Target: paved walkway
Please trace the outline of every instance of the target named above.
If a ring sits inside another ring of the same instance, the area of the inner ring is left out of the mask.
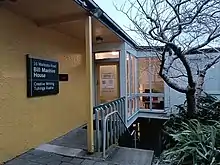
[[[150,165],[152,161],[153,155],[153,151],[142,150],[136,149],[132,149],[119,147],[113,148],[113,150],[108,153],[108,158],[104,161],[100,156],[100,154],[88,155],[86,151],[86,130],[81,128],[74,130],[65,135],[58,138],[49,143],[40,145],[40,146],[21,155],[4,164],[7,165]]]
[[[114,164],[110,162],[105,161],[105,162],[100,159],[93,157],[89,157],[85,155],[86,145],[86,129],[79,128],[74,130],[73,130],[68,133],[67,134],[55,139],[47,144],[44,144],[40,146],[36,149],[31,150],[21,155],[6,163],[4,164],[7,165],[114,165],[118,163]]]
[[[116,165],[109,162],[98,160],[93,160],[86,158],[81,158],[64,156],[53,153],[43,151],[39,150],[32,150],[12,160],[5,164],[6,165]]]
[[[80,149],[87,150],[87,130],[80,127],[80,128],[73,130],[62,136],[57,138],[50,142],[49,143],[49,144],[61,146],[72,148],[76,148]]]
[[[21,155],[6,163],[4,164],[7,165],[113,165],[112,163],[108,162],[92,157],[89,158],[82,155],[81,153],[85,152],[86,148],[86,129],[79,128],[71,131],[65,135],[62,136],[46,144],[40,146],[36,149],[31,150]]]

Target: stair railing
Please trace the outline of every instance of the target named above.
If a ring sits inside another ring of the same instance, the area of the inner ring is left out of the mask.
[[[125,121],[125,97],[122,97],[120,98],[107,103],[99,105],[95,107],[94,106],[95,122],[94,126],[95,128],[95,150],[96,152],[100,152],[102,150],[102,146],[103,136],[102,137],[103,133],[104,121],[106,115],[114,111],[118,111],[123,118],[123,121]],[[117,136],[121,136],[124,131],[125,130],[121,130]],[[113,117],[111,117],[109,122],[112,123],[113,119]],[[111,132],[109,133],[111,137],[113,136],[113,133]],[[113,143],[113,138],[111,138],[110,144],[111,143]],[[114,129],[116,129],[115,126]]]
[[[106,148],[107,146],[107,148],[114,144],[117,144],[119,139],[123,134],[124,136],[125,131],[129,131],[130,136],[135,136],[135,143],[134,147],[136,147],[136,133],[134,130],[130,135],[130,132],[126,125],[126,121],[125,112],[126,112],[125,107],[126,104],[125,97],[120,98],[104,104],[99,105],[95,107],[94,106],[95,125],[94,123],[95,137],[95,151],[98,152],[103,151],[104,157]],[[103,142],[105,142],[105,147],[103,147]]]
[[[130,135],[130,136],[134,136],[134,145],[136,149],[136,132],[134,129],[130,134],[130,131],[123,120],[123,119],[118,112],[119,111],[114,111],[106,115],[104,120],[103,135],[103,158],[107,157],[106,156],[106,146],[107,148],[109,147],[108,138],[108,129],[111,129],[109,130],[110,132],[114,129],[110,126],[110,127],[108,126],[109,120],[108,119],[115,116],[116,118],[117,125],[120,120],[126,130]],[[114,136],[116,139],[116,134],[118,133],[113,132],[115,136]],[[113,124],[115,124],[114,122]],[[111,123],[110,124],[111,126]]]

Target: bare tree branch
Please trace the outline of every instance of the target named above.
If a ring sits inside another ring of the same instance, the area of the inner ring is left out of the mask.
[[[203,49],[207,47],[214,47],[215,42],[220,41],[220,1],[218,0],[126,0],[130,4],[129,8],[124,6],[120,11],[126,15],[133,25],[129,27],[129,30],[134,31],[144,39],[149,48],[145,50],[155,52],[155,53],[160,61],[160,65],[159,74],[169,87],[179,92],[186,94],[188,110],[192,113],[196,108],[196,99],[201,93],[205,79],[204,78],[208,69],[220,61],[220,53],[214,57],[210,57],[211,54],[204,52]],[[204,58],[205,60],[197,62],[193,64],[190,54],[197,54],[199,58]],[[179,80],[187,80],[184,84],[178,83]],[[161,47],[160,51],[154,47]],[[178,63],[178,67],[174,66]]]
[[[203,70],[206,71],[212,67],[213,65],[217,64],[220,60],[220,53],[215,59],[210,62],[206,64]]]
[[[173,76],[169,76],[169,78],[173,79],[177,78],[177,79],[181,77],[185,77],[186,79],[187,76],[183,74],[184,75]]]

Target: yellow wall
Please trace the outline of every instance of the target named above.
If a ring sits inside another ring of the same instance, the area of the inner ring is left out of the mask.
[[[78,127],[86,122],[86,102],[85,97],[86,93],[85,88],[85,46],[83,41],[77,41],[72,38],[46,28],[40,28],[36,26],[32,22],[21,17],[19,17],[4,9],[0,9],[0,94],[0,162],[5,161],[31,148],[55,138],[65,133],[74,128]],[[58,95],[32,98],[26,98],[26,65],[25,54],[30,53],[32,56],[55,60],[58,60],[60,65],[60,73],[69,73],[69,82],[60,82],[60,92]]]

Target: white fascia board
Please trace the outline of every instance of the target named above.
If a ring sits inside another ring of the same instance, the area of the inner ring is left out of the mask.
[[[128,52],[132,55],[136,57],[137,57],[137,50],[133,47],[129,45],[129,44],[125,42],[125,48],[126,52]]]

